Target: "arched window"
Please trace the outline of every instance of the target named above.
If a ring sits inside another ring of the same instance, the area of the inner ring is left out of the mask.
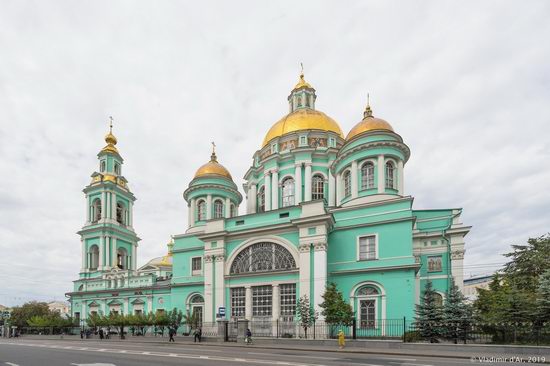
[[[267,242],[260,242],[252,245],[242,250],[235,258],[230,268],[230,274],[237,274],[258,272],[291,270],[296,268],[296,263],[291,253],[281,245]]]
[[[197,206],[198,221],[202,221],[206,220],[206,203],[204,200],[200,200]]]
[[[224,214],[224,205],[222,201],[220,200],[215,200],[214,203],[214,218],[223,218]]]
[[[204,303],[204,299],[201,295],[197,294],[190,299],[190,304],[199,304]]]
[[[119,224],[125,225],[127,223],[125,222],[126,210],[124,204],[120,202],[117,202],[116,207],[116,219]]]
[[[371,162],[366,162],[368,163],[363,164],[361,168],[361,189],[369,189],[374,188],[374,164]]]
[[[294,179],[289,177],[284,180],[282,184],[282,207],[285,207],[294,205]]]
[[[115,162],[114,167],[114,171],[116,175],[120,175],[120,166],[119,164]]]
[[[443,297],[442,295],[438,293],[434,293],[434,302],[436,306],[443,306]]]
[[[99,249],[97,245],[94,245],[90,247],[88,255],[88,262],[89,264],[88,268],[92,270],[96,270],[98,268],[99,260]]]
[[[96,222],[100,220],[101,218],[102,211],[101,210],[101,200],[98,198],[97,198],[93,201],[92,206],[92,222]]]
[[[259,191],[258,194],[257,201],[258,199],[258,212],[264,212],[265,210],[265,186],[262,186]]]
[[[377,288],[370,286],[367,285],[360,288],[357,292],[357,296],[373,296],[378,295],[380,294]]]
[[[319,199],[323,199],[324,197],[324,178],[320,175],[314,175],[312,179],[312,199],[314,200]]]
[[[236,206],[232,203],[230,206],[231,217],[236,217],[237,215],[237,210]]]
[[[343,177],[344,193],[344,197],[347,197],[351,195],[351,174],[349,170],[345,172]]]
[[[100,167],[100,172],[104,172],[106,167],[106,163],[104,159],[102,162],[101,160]]]
[[[118,248],[117,253],[117,267],[120,269],[127,269],[127,258],[128,258],[126,249],[124,248]]]
[[[385,187],[388,188],[394,188],[394,167],[393,163],[388,161],[386,164],[386,174]]]

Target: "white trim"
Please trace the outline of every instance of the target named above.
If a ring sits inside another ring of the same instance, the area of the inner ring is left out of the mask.
[[[350,298],[355,298],[355,294],[359,288],[366,286],[372,286],[377,287],[380,292],[380,296],[386,296],[386,293],[384,288],[379,282],[373,281],[364,281],[357,284],[351,289],[350,294]]]
[[[356,237],[356,261],[365,261],[378,260],[379,258],[379,246],[378,233],[368,233],[366,234],[362,234]],[[374,235],[375,239],[375,258],[373,259],[360,259],[360,239],[365,237],[369,237]]]
[[[189,260],[190,267],[190,276],[193,277],[198,276],[202,276],[203,274],[204,265],[203,262],[203,257],[201,256],[191,256]],[[195,259],[196,258],[200,258],[201,262],[201,267],[200,271],[196,271],[201,273],[195,274],[193,268],[193,259]]]
[[[258,286],[277,285],[296,284],[297,288],[297,292],[298,290],[299,280],[281,280],[283,281],[279,281],[259,282],[243,283],[227,285],[226,288],[230,289],[235,288],[245,287],[248,286],[253,287]]]
[[[294,182],[296,181],[294,175],[295,174],[289,173],[288,173],[283,176],[279,178],[278,183],[281,187],[283,182],[283,181],[288,178],[290,177],[291,178],[295,181]]]
[[[420,280],[431,280],[442,279],[446,279],[450,277],[449,275],[435,275],[433,276],[429,276],[419,277]]]
[[[315,175],[319,175],[323,176],[323,177],[325,181],[328,180],[328,176],[324,173],[321,171],[313,171],[311,177],[312,175],[312,179]]]

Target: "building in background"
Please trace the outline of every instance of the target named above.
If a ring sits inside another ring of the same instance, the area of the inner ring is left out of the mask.
[[[305,295],[317,311],[327,282],[334,282],[350,302],[360,328],[382,330],[385,319],[412,319],[426,282],[431,279],[442,303],[453,278],[462,290],[463,283],[464,238],[471,228],[461,223],[461,208],[413,209],[413,199],[405,190],[405,166],[410,156],[410,149],[387,121],[374,116],[368,103],[360,121],[345,135],[336,121],[316,108],[316,90],[301,76],[288,97],[288,113],[269,128],[259,149],[253,153],[253,162],[244,178],[246,215],[237,214],[244,198],[228,169],[219,163],[215,149],[207,163],[200,167],[184,192],[189,218],[188,227],[172,237],[167,255],[153,260],[141,268],[135,267],[139,239],[133,229],[132,211],[135,199],[121,171],[123,161],[116,147],[116,140],[111,131],[106,137],[107,146],[99,153],[99,171],[92,174],[92,183],[83,190],[86,196],[86,224],[79,233],[82,239],[82,268],[70,297],[73,315],[85,319],[91,314],[162,312],[175,308],[196,313],[206,323],[221,319],[247,319],[269,323],[273,320],[294,322],[297,299]]]
[[[70,305],[68,302],[60,301],[52,301],[54,302],[49,302],[48,305],[49,310],[55,312],[59,312],[60,316],[66,317],[70,316]]]
[[[489,284],[493,281],[494,274],[490,274],[492,275],[487,275],[472,277],[464,280],[464,288],[463,293],[469,302],[473,302],[477,299],[478,295],[477,289],[489,289]]]

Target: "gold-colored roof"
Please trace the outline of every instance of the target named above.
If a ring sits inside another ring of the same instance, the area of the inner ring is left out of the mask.
[[[160,266],[172,266],[173,262],[173,248],[174,244],[173,237],[170,242],[167,244],[168,248],[168,254],[164,256],[155,258],[149,261],[147,265]]]
[[[111,120],[110,125],[110,129],[109,133],[105,136],[105,142],[108,144],[100,151],[103,152],[110,152],[118,154],[118,151],[115,146],[117,144],[117,140],[115,136],[112,133],[112,117],[110,117]]]
[[[368,104],[364,113],[364,119],[354,126],[347,135],[346,140],[349,140],[358,135],[365,132],[377,130],[383,130],[394,131],[392,127],[388,122],[384,120],[379,118],[373,117],[371,108]]]
[[[201,166],[196,172],[194,178],[198,178],[203,176],[214,175],[221,176],[232,180],[232,176],[226,168],[217,161],[217,157],[214,150],[211,155],[211,160],[207,163]]]
[[[262,148],[266,146],[273,138],[280,137],[288,133],[303,130],[321,130],[334,132],[343,138],[344,136],[338,123],[334,120],[322,112],[313,109],[303,108],[304,109],[299,109],[287,115],[273,125],[268,132],[265,137],[262,144]]]
[[[304,75],[303,71],[300,75],[300,77],[299,81],[295,86],[293,90],[296,90],[304,87],[313,89],[311,85],[305,81]]]

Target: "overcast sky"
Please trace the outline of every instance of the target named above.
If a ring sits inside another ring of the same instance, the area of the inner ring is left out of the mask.
[[[550,1],[287,1],[268,2],[218,1],[0,1],[0,172],[0,304],[13,305],[32,299],[63,299],[81,269],[81,246],[77,232],[84,224],[85,204],[83,189],[98,166],[97,158],[112,114],[119,150],[125,161],[122,171],[137,199],[133,223],[140,238],[138,265],[164,253],[171,234],[184,233],[187,223],[187,205],[181,196],[199,166],[209,160],[210,141],[217,141],[219,161],[229,169],[239,187],[269,127],[288,111],[286,98],[298,78],[300,61],[304,63],[306,78],[317,90],[317,107],[338,121],[345,134],[361,119],[368,91],[375,116],[388,120],[412,150],[405,168],[405,191],[415,197],[414,208],[463,207],[463,222],[474,227],[466,239],[465,275],[493,272],[511,246],[550,231],[550,142]]]

